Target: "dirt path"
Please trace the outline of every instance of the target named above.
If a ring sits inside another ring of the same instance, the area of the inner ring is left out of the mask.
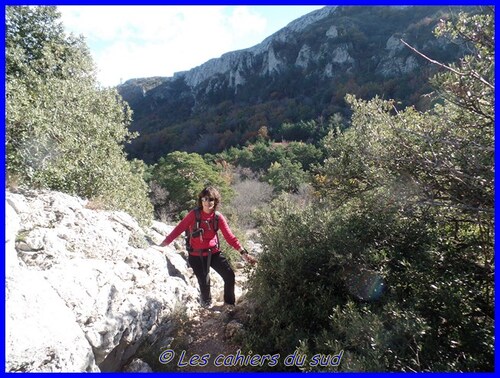
[[[238,302],[235,306],[226,306],[222,303],[216,303],[209,308],[199,308],[185,329],[190,342],[187,347],[182,358],[179,358],[178,367],[177,371],[184,372],[229,372],[242,371],[242,367],[235,363],[235,358],[241,354],[241,345],[238,345],[238,333],[242,327],[241,320],[245,312],[245,306]],[[246,278],[241,270],[235,270],[236,278],[236,286],[240,291],[244,284]]]
[[[230,338],[226,336],[226,330],[230,320],[231,311],[215,306],[210,309],[201,309],[194,319],[191,327],[188,332],[189,337],[192,341],[186,351],[184,358],[178,360],[178,371],[187,372],[221,372],[236,371],[234,369],[224,366],[223,361],[224,357],[235,353],[240,347],[232,342]]]

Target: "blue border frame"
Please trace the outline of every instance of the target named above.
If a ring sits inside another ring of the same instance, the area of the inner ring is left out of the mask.
[[[437,6],[448,5],[495,5],[494,1],[482,1],[460,0],[453,1],[441,0],[436,1],[428,0],[392,1],[388,0],[375,2],[354,0],[334,1],[329,0],[323,1],[274,0],[266,1],[261,0],[239,1],[218,0],[210,1],[190,1],[186,2],[178,1],[133,1],[129,2],[123,1],[106,1],[100,2],[88,0],[62,0],[58,1],[48,0],[31,1],[27,0],[23,1],[12,0],[4,2],[2,30],[2,44],[4,55],[2,62],[3,71],[5,74],[5,6],[10,5],[433,5]],[[3,124],[2,158],[4,166],[2,173],[5,182],[5,169],[6,165],[5,158],[5,117]],[[269,377],[298,374],[303,373],[228,373],[231,374],[244,374],[248,375],[259,374],[264,374]],[[460,377],[479,374],[489,376],[495,373],[420,373],[438,375],[442,374],[451,375],[460,374]],[[373,375],[389,374],[393,377],[408,373],[339,373],[343,374],[354,374]],[[5,342],[5,312],[2,311],[1,339]],[[4,218],[4,226],[5,224],[5,191],[2,191],[3,198],[0,204]],[[1,83],[3,91],[2,102],[5,111],[5,79]],[[5,283],[5,261],[1,258],[3,277]],[[495,363],[494,372],[500,361],[498,356],[495,352]],[[186,376],[196,376],[200,373],[180,373]],[[495,12],[495,33],[497,36],[497,18]],[[495,137],[495,162],[498,142]],[[5,286],[3,285],[1,291],[5,300]],[[5,368],[5,351],[1,359]],[[157,374],[175,375],[179,373],[152,373]],[[495,169],[495,183],[498,179],[498,173]],[[113,375],[121,373],[99,373],[107,375]],[[499,345],[495,336],[495,349]],[[1,232],[5,238],[5,226]],[[219,373],[202,373],[209,375],[214,375]],[[495,247],[496,243],[496,225],[495,227]],[[495,204],[497,198],[495,189]],[[495,273],[495,288],[497,278]],[[67,374],[81,374],[79,373],[63,373]],[[495,123],[495,135],[496,133],[496,121]],[[326,374],[324,373],[312,373],[316,374]],[[495,264],[497,259],[495,254]],[[4,372],[3,374],[13,374]]]

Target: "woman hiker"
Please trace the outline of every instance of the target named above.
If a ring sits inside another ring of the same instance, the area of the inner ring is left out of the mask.
[[[256,259],[248,253],[230,229],[224,216],[216,210],[218,205],[221,201],[220,193],[213,187],[207,187],[198,194],[198,207],[190,211],[171,232],[160,245],[162,247],[167,246],[183,232],[187,232],[187,247],[189,254],[188,261],[196,276],[199,284],[201,296],[201,306],[208,307],[211,303],[211,298],[209,272],[211,266],[224,280],[224,303],[230,305],[235,305],[235,274],[227,260],[220,250],[217,230],[220,229],[227,243],[235,249],[239,251],[244,260],[252,264],[256,264]]]

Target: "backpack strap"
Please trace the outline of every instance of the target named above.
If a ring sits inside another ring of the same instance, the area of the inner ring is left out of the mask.
[[[207,226],[209,230],[212,230],[212,228],[214,232],[217,232],[219,228],[219,214],[221,214],[217,211],[215,211],[214,217],[211,222],[207,221],[203,221]],[[197,216],[197,221],[196,228],[200,227],[201,221],[199,217],[198,219],[199,214],[200,214],[198,209]]]
[[[214,225],[214,231],[217,232],[219,228],[218,226],[219,216],[220,213],[217,211],[215,211],[214,222],[213,227]]]
[[[201,213],[199,207],[197,207],[194,209],[195,213],[195,229],[198,229],[200,227],[201,217]]]
[[[219,226],[218,228],[219,216],[220,213],[217,211],[215,211],[214,220],[214,225],[213,223],[215,234],[216,232],[217,242],[217,248],[220,252],[220,244],[218,232]]]
[[[200,229],[202,220],[201,219],[201,211],[199,207],[193,209],[195,213],[195,228],[186,230],[186,234],[185,238],[186,244],[186,248],[188,252],[193,252],[190,241],[193,235],[191,234],[195,231]],[[217,235],[217,249],[220,250],[220,244],[219,237],[217,233],[219,228],[219,219],[220,213],[217,211],[215,211],[214,218],[212,224],[213,229]],[[210,225],[207,221],[207,225],[210,229]]]
[[[186,250],[191,253],[193,249],[190,242],[192,236],[192,232],[199,229],[201,224],[201,214],[200,209],[201,208],[197,207],[193,209],[195,213],[195,225],[193,229],[187,229],[185,233],[185,238]]]

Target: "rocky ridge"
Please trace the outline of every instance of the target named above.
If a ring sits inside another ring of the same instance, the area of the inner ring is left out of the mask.
[[[402,40],[425,55],[445,64],[457,61],[465,52],[464,47],[443,37],[436,38],[433,31],[440,19],[447,19],[462,8],[415,6],[411,7],[391,6],[326,6],[299,18],[254,46],[226,53],[189,70],[174,73],[173,77],[159,77],[131,79],[116,88],[123,100],[128,103],[134,114],[129,130],[140,133],[125,149],[129,157],[139,159],[151,164],[173,151],[215,154],[229,148],[254,143],[264,125],[268,132],[266,137],[273,140],[310,138],[312,143],[318,143],[317,136],[297,135],[283,131],[282,124],[293,124],[306,120],[326,120],[335,115],[341,115],[343,124],[349,125],[350,106],[345,102],[345,94],[351,94],[365,100],[375,96],[400,102],[403,107],[412,106],[425,110],[429,104],[428,97],[423,96],[429,93],[428,78],[435,73],[437,68],[403,44]]]
[[[218,75],[229,75],[229,86],[235,88],[239,85],[245,84],[245,71],[253,67],[256,63],[263,56],[263,62],[260,66],[260,75],[271,74],[274,70],[279,71],[280,67],[288,64],[276,54],[272,44],[277,41],[282,42],[294,41],[295,34],[301,32],[312,24],[322,19],[335,12],[336,6],[328,6],[310,13],[293,21],[286,26],[256,45],[246,49],[225,53],[219,58],[212,59],[197,67],[192,68],[191,70],[178,72],[174,74],[174,79],[183,77],[188,85],[192,88],[194,88],[206,80]],[[303,46],[307,48],[307,44]]]
[[[94,209],[91,202],[62,193],[50,191],[17,190],[6,192],[6,247],[5,251],[6,273],[5,281],[6,299],[6,372],[76,372],[127,371],[127,366],[143,343],[155,338],[156,333],[169,327],[169,320],[176,311],[191,316],[199,311],[197,282],[182,253],[183,247],[180,240],[161,250],[154,248],[173,227],[157,221],[147,228],[143,228],[127,213]],[[221,293],[222,282],[218,275],[212,273],[213,294]],[[134,366],[143,366],[135,360]]]
[[[239,86],[246,84],[249,72],[262,76],[273,74],[294,66],[306,69],[310,66],[317,66],[321,77],[328,79],[344,74],[359,64],[353,56],[353,43],[346,39],[344,27],[339,27],[335,17],[339,6],[325,6],[295,20],[254,46],[244,49],[228,52],[188,70],[176,72],[172,77],[159,77],[130,79],[117,88],[127,101],[137,96],[146,96],[150,92],[165,83],[182,79],[194,94],[202,88],[207,92],[215,90],[221,85],[220,80],[224,81],[228,87],[237,92]],[[405,32],[395,29],[393,35],[387,35],[387,46],[380,48],[380,56],[371,58],[377,62],[375,71],[388,79],[412,72],[418,68],[419,64],[415,56],[409,56],[402,52],[404,45],[400,42],[400,38],[405,38]],[[303,33],[327,19],[331,20],[328,28],[315,36],[316,46],[311,46],[309,41],[303,40]],[[446,40],[438,39],[425,44],[424,50],[436,45],[443,49],[446,45]],[[280,45],[292,46],[297,52],[293,54],[280,51]],[[394,11],[402,11],[412,7],[406,6],[392,6]],[[209,82],[207,86],[201,85]]]

